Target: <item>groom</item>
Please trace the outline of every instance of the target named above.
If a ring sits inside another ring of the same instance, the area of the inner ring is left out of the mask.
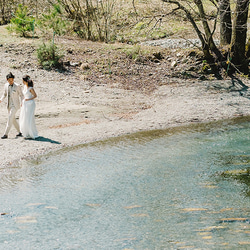
[[[0,104],[7,96],[8,119],[4,135],[0,138],[2,139],[6,139],[8,138],[8,134],[13,124],[18,132],[17,136],[22,136],[22,134],[20,131],[19,125],[15,117],[17,111],[20,107],[20,103],[24,97],[21,89],[20,85],[16,84],[14,81],[15,76],[11,73],[10,73],[6,76],[7,82],[4,86],[4,92],[0,100]]]

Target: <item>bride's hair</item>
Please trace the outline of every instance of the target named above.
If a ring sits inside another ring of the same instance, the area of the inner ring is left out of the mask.
[[[31,80],[29,75],[24,75],[22,79],[26,82],[28,82],[28,80]]]
[[[32,80],[29,79],[28,81],[27,79],[28,87],[33,87],[33,85],[34,85]]]

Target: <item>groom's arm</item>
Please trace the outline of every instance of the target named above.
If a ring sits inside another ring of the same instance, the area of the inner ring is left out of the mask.
[[[18,85],[17,92],[18,90],[18,94],[21,100],[21,102],[24,98],[24,96],[20,85]]]
[[[6,87],[4,85],[4,92],[0,100],[0,103],[6,98],[7,94]]]

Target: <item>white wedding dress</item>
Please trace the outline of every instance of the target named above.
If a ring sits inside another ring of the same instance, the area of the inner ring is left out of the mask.
[[[35,120],[35,115],[34,117],[35,111],[35,107],[36,105],[34,99],[26,101],[24,100],[23,100],[21,109],[20,114],[19,120],[20,130],[23,135],[25,138],[29,138],[36,139],[38,136],[37,127],[36,129]],[[23,92],[24,96],[24,99],[28,99],[33,97],[32,93],[30,91],[31,87],[24,86]]]

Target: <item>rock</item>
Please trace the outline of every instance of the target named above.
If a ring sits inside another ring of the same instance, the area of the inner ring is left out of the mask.
[[[66,61],[68,62],[64,62],[65,67],[66,66],[70,66],[70,61]]]
[[[155,52],[154,54],[153,52],[153,56],[157,59],[160,60],[164,59],[164,56],[160,53],[162,52]]]
[[[90,67],[88,63],[82,63],[80,67],[81,70],[85,70],[90,69]]]
[[[198,78],[198,79],[202,81],[206,80],[206,77],[203,75]]]
[[[67,53],[72,54],[73,54],[73,50],[72,49],[68,49],[67,52]]]
[[[177,61],[173,61],[171,64],[171,67],[176,67],[177,65]]]
[[[188,57],[196,57],[197,56],[197,52],[195,51],[191,51],[188,55]]]
[[[75,67],[79,66],[81,64],[78,62],[79,63],[75,62],[77,63],[70,62],[70,66]]]
[[[199,67],[191,66],[191,67],[186,70],[188,71],[198,71],[199,69]]]

